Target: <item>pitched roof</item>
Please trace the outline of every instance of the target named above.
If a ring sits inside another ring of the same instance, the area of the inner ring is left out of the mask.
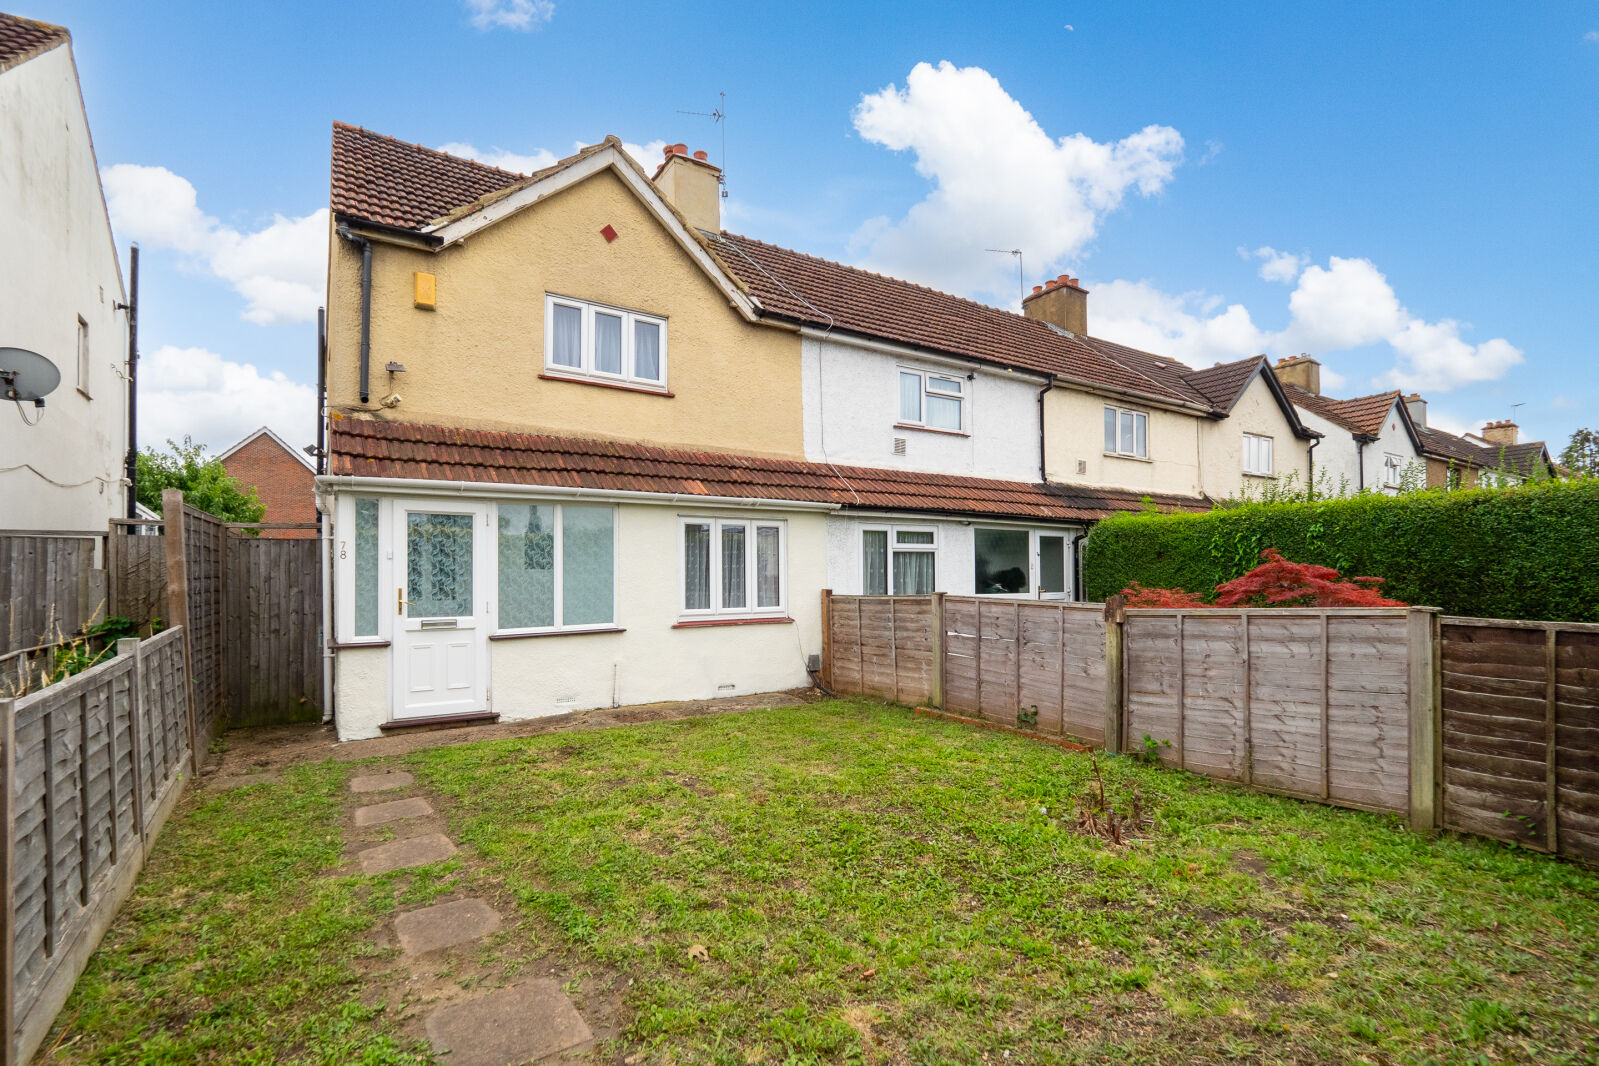
[[[4,71],[60,44],[70,40],[69,31],[63,27],[0,12],[0,71]]]
[[[1260,368],[1268,362],[1264,354],[1228,363],[1217,364],[1212,367],[1188,373],[1185,377],[1186,382],[1200,393],[1215,407],[1223,411],[1230,411]]]
[[[1397,390],[1346,400],[1341,400],[1307,391],[1295,385],[1284,384],[1283,389],[1294,404],[1357,434],[1375,436],[1381,433],[1383,424],[1389,412],[1402,395]]]
[[[291,446],[277,433],[268,426],[264,425],[246,435],[229,447],[215,456],[218,461],[224,461],[253,441],[265,434],[277,447],[310,469],[315,470],[315,466],[306,453]]]
[[[1203,498],[1009,481],[711,453],[670,450],[639,444],[368,420],[334,420],[330,440],[330,474],[677,494],[697,496],[836,504],[849,508],[1074,521],[1095,520],[1116,512],[1142,510],[1149,503],[1178,510],[1209,510],[1210,500]]]
[[[378,134],[336,121],[333,126],[331,176],[331,209],[337,214],[405,229],[419,229],[467,203],[521,181],[521,175]]]
[[[1480,444],[1471,439],[1434,428],[1417,427],[1424,453],[1433,457],[1482,468],[1495,469],[1502,466],[1512,471],[1526,474],[1539,473],[1547,470],[1549,463],[1545,442],[1530,442],[1511,445]]]

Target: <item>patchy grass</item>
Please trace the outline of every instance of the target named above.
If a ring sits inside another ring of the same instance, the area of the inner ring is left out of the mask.
[[[1103,777],[1113,805],[1126,810],[1136,783],[1149,821],[1126,847],[1076,832],[1073,806],[1093,781],[1089,757],[865,702],[837,702],[733,716],[443,748],[411,754],[410,765],[442,797],[459,840],[477,851],[538,926],[554,926],[572,958],[628,974],[626,1048],[651,1063],[916,1062],[1592,1062],[1599,1053],[1599,876],[1501,845],[1464,838],[1424,839],[1381,817],[1246,792],[1126,759],[1107,760]],[[306,891],[328,894],[329,923],[357,916],[336,881]],[[143,896],[162,918],[177,880]]]
[[[434,896],[451,864],[375,877],[332,874],[344,859],[341,826],[349,767],[326,763],[290,769],[282,782],[217,793],[196,790],[184,798],[163,831],[145,870],[45,1042],[48,1063],[238,1063],[401,1064],[431,1062],[424,1050],[396,1030],[376,1003],[366,971],[383,964],[367,933],[401,904]]]

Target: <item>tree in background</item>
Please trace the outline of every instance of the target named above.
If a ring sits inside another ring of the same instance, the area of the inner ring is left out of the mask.
[[[260,522],[265,510],[253,488],[245,489],[227,473],[219,458],[206,458],[204,445],[196,444],[187,434],[181,444],[168,439],[168,450],[160,453],[147,447],[137,455],[137,495],[139,502],[160,514],[163,489],[174,488],[181,490],[187,503],[228,522]]]
[[[1574,475],[1588,477],[1599,477],[1599,433],[1592,429],[1582,428],[1573,433],[1568,444],[1559,457],[1559,462],[1571,470]]]

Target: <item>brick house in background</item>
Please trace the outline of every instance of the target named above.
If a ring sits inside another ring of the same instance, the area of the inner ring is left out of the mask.
[[[222,452],[219,458],[228,474],[247,489],[253,487],[266,510],[261,521],[269,523],[317,523],[314,482],[315,470],[306,456],[291,447],[268,427],[263,426]],[[261,535],[268,537],[316,537],[315,529],[300,530],[264,530]]]

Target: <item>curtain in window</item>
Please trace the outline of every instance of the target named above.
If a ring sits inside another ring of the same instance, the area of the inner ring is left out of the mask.
[[[1133,429],[1134,415],[1130,412],[1121,412],[1120,416],[1121,422],[1121,434],[1119,451],[1126,454],[1136,454]]]
[[[863,595],[886,595],[888,591],[887,578],[887,548],[888,532],[883,530],[867,530],[862,533],[863,561]]]
[[[934,572],[935,558],[934,553],[925,551],[896,551],[894,555],[894,591],[896,595],[928,595],[934,592]]]
[[[764,608],[781,606],[781,590],[780,586],[781,560],[780,554],[781,536],[779,526],[758,526],[756,534],[756,559],[757,607]]]
[[[1113,453],[1118,450],[1117,422],[1117,413],[1114,408],[1106,407],[1104,411],[1104,451]]]
[[[926,423],[929,427],[959,431],[962,427],[961,402],[960,398],[933,394],[927,396],[927,419]]]
[[[622,320],[620,316],[597,312],[594,317],[595,339],[595,371],[602,373],[621,375],[622,371]]]
[[[722,607],[726,609],[733,608],[743,608],[747,606],[746,582],[746,526],[728,524],[721,527],[721,569]]]
[[[552,340],[552,360],[555,364],[575,368],[581,368],[581,328],[582,312],[579,308],[556,304],[553,307]]]
[[[562,587],[561,624],[567,626],[611,623],[613,619],[613,528],[613,507],[580,505],[562,505]]]
[[[661,380],[660,361],[660,327],[655,323],[634,321],[634,377],[655,381]]]
[[[554,594],[554,506],[499,504],[497,521],[498,595],[498,626],[503,629],[552,626],[556,624]]]
[[[920,423],[922,419],[921,403],[923,390],[922,377],[918,374],[901,372],[899,377],[900,385],[900,421]]]
[[[711,608],[710,579],[710,525],[706,523],[695,523],[684,526],[685,560],[685,601],[684,606],[686,610],[706,610]]]
[[[379,503],[376,499],[356,499],[355,504],[354,560],[354,636],[374,636],[379,634],[379,589],[378,585],[379,539],[378,519]]]

